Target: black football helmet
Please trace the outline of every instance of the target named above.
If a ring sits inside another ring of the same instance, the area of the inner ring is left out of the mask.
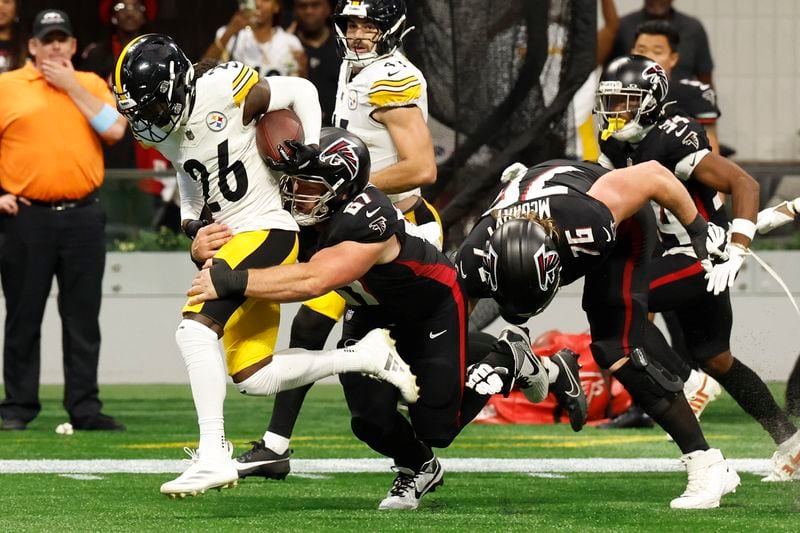
[[[159,34],[146,34],[134,39],[122,51],[117,61],[114,73],[114,92],[118,109],[127,119],[135,136],[148,143],[159,143],[166,139],[179,123],[194,94],[194,71],[191,63],[171,37]]]
[[[406,6],[404,0],[338,0],[333,16],[339,51],[344,60],[349,62],[356,67],[364,67],[378,59],[394,52],[400,45],[404,36],[414,28],[406,28]],[[363,18],[372,22],[379,28],[379,33],[372,51],[368,53],[359,53],[349,48],[346,36],[349,17]]]
[[[330,218],[335,211],[359,193],[369,183],[370,169],[370,157],[368,149],[362,140],[354,134],[340,128],[326,127],[321,130],[319,143],[320,149],[318,160],[307,167],[283,176],[280,181],[280,189],[284,207],[287,208],[300,226],[309,226]]]
[[[602,75],[596,94],[595,114],[604,139],[610,136],[621,141],[636,142],[640,141],[648,131],[647,127],[654,125],[662,111],[669,87],[667,74],[657,62],[640,55],[631,55],[618,58],[611,62]]]
[[[485,247],[483,261],[491,294],[500,306],[501,314],[506,321],[515,324],[524,323],[531,317],[540,313],[548,306],[558,290],[560,282],[561,262],[554,242],[542,225],[532,220],[524,219],[513,219],[504,223],[493,232]]]

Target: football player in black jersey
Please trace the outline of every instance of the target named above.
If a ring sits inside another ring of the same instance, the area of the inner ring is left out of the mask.
[[[409,406],[410,422],[397,411],[397,391],[358,373],[343,374],[341,380],[352,416],[351,424],[354,434],[379,453],[394,459],[398,474],[386,498],[379,504],[381,509],[416,509],[422,496],[442,483],[442,468],[430,447],[447,447],[466,424],[479,412],[490,396],[478,388],[465,388],[467,357],[467,301],[455,267],[432,243],[407,231],[403,217],[383,192],[369,184],[370,160],[368,149],[357,136],[337,128],[324,128],[321,133],[319,164],[314,171],[284,176],[280,185],[286,206],[299,224],[317,230],[304,234],[305,262],[260,270],[232,271],[219,261],[199,273],[188,293],[193,303],[236,295],[281,302],[302,301],[336,290],[348,303],[340,346],[346,347],[374,328],[388,328],[397,342],[397,349],[417,377],[419,400]],[[544,362],[534,355],[529,346],[517,346],[515,337],[503,334],[490,353],[508,353],[509,362],[502,370],[517,381],[536,390],[541,401],[552,390],[572,415],[573,429],[580,429],[586,418],[585,396],[579,385],[577,360],[567,355]]]
[[[758,208],[758,183],[736,164],[710,151],[705,131],[692,118],[666,104],[668,81],[663,68],[652,60],[636,55],[616,59],[609,65],[599,84],[595,112],[602,127],[600,163],[609,168],[621,168],[644,161],[658,161],[682,180],[704,218],[722,227],[728,227],[728,216],[717,192],[730,194],[733,214],[728,244],[724,249],[728,259],[715,265],[710,272],[705,272],[695,256],[687,234],[669,210],[662,207],[655,209],[659,234],[665,250],[661,257],[654,259],[650,272],[650,290],[648,304],[652,312],[675,310],[683,330],[691,357],[724,387],[743,409],[765,428],[779,447],[773,457],[773,470],[763,481],[789,481],[800,465],[800,433],[774,400],[765,384],[751,369],[732,356],[730,349],[732,318],[729,290],[749,251],[749,245],[755,233]],[[663,361],[684,380],[689,376],[689,367],[678,360]]]
[[[592,338],[591,351],[601,368],[609,369],[639,403],[674,439],[684,454],[682,458],[690,475],[686,493],[671,502],[673,508],[717,508],[723,495],[735,489],[739,482],[738,474],[729,469],[719,449],[710,449],[682,391],[683,383],[660,364],[654,353],[663,351],[676,358],[647,315],[648,268],[655,242],[655,222],[649,202],[654,200],[672,211],[691,237],[692,247],[700,257],[706,257],[708,226],[685,189],[664,166],[651,162],[609,172],[595,164],[558,160],[545,162],[513,177],[464,241],[455,260],[471,299],[492,296],[500,305],[503,318],[513,323],[521,323],[544,310],[560,287],[585,276],[582,305],[590,324]],[[491,354],[474,368],[497,366],[497,354]]]

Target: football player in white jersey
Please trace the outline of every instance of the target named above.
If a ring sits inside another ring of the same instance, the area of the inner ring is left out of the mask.
[[[337,40],[343,60],[334,115],[334,125],[355,133],[366,142],[373,164],[370,182],[386,192],[408,222],[406,230],[422,237],[441,248],[442,240],[441,222],[435,209],[420,196],[420,187],[436,180],[436,166],[432,140],[427,125],[426,78],[398,51],[402,38],[411,29],[406,27],[406,7],[403,0],[338,0],[334,16]],[[283,479],[289,472],[289,440],[309,385],[277,395],[269,428],[253,448],[236,459],[241,478],[252,475]],[[344,300],[334,292],[304,303],[293,321],[290,346],[308,349],[321,349],[333,327],[344,313]],[[201,229],[193,245],[194,256],[201,259],[213,256],[220,237],[225,236],[225,228],[217,224]]]
[[[192,236],[203,223],[199,219],[204,205],[233,233],[213,258],[229,269],[246,275],[246,269],[296,262],[298,228],[291,215],[282,209],[277,178],[262,161],[255,146],[255,123],[261,113],[291,107],[301,120],[308,144],[299,148],[294,157],[275,166],[305,167],[317,155],[321,117],[316,90],[310,82],[300,78],[278,77],[263,80],[249,67],[235,61],[221,64],[195,78],[192,64],[169,36],[150,34],[133,39],[120,54],[113,77],[118,108],[127,119],[138,139],[158,149],[177,168],[183,229]],[[280,317],[278,303],[240,298],[185,307],[175,338],[187,367],[200,429],[199,450],[190,452],[193,462],[179,478],[161,485],[161,492],[174,497],[199,494],[210,488],[232,486],[239,476],[231,460],[232,446],[225,438],[223,418],[227,371],[217,341],[223,337],[228,372],[241,393],[265,395],[307,384],[339,372],[365,372],[404,388],[414,380],[382,330],[366,337],[360,348],[314,353],[301,350],[273,353]]]

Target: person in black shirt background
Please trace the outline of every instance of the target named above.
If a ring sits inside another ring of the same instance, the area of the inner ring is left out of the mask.
[[[337,51],[336,39],[330,23],[331,7],[329,0],[294,0],[294,34],[299,38],[305,49],[308,60],[308,78],[317,89],[321,105],[323,126],[332,125],[332,117],[337,89],[338,77],[341,58]]]

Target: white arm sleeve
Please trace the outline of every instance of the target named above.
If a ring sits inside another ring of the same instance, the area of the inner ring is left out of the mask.
[[[316,88],[311,82],[303,78],[282,76],[272,76],[264,79],[269,83],[271,93],[268,111],[291,108],[298,116],[303,127],[305,137],[304,144],[318,144],[321,125],[321,112],[318,95]]]
[[[201,183],[192,179],[184,172],[178,170],[177,175],[178,188],[180,196],[180,201],[181,221],[186,220],[198,220],[205,202],[202,192]]]

